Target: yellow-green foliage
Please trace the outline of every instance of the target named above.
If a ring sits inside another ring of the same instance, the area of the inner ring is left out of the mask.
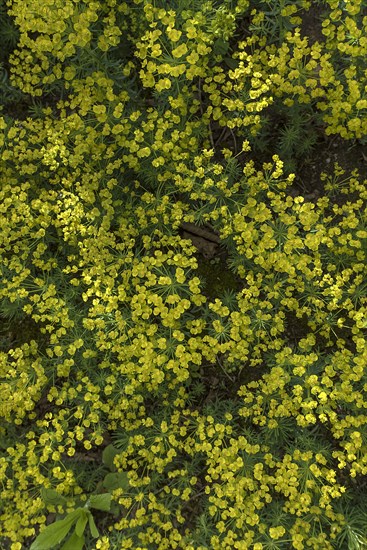
[[[8,0],[5,7],[19,33],[17,47],[8,52],[10,83],[26,100],[15,109],[4,106],[0,120],[0,257],[2,274],[0,289],[0,549],[27,550],[46,524],[88,502],[90,495],[111,491],[113,507],[98,517],[99,538],[86,540],[87,549],[259,549],[361,549],[367,544],[365,502],[367,467],[367,406],[366,181],[355,171],[347,173],[339,166],[321,176],[324,193],[315,203],[291,192],[298,176],[286,173],[282,158],[266,149],[267,162],[260,164],[251,145],[261,133],[269,109],[306,120],[310,111],[326,136],[334,133],[347,140],[366,140],[366,87],[367,19],[362,0],[316,2],[324,8],[320,25],[322,40],[310,40],[304,32],[303,19],[313,8],[311,2],[228,0],[153,2],[147,1]],[[227,268],[233,271],[231,286],[214,296],[206,291],[199,264],[203,262],[191,240],[182,238],[182,222],[208,226],[219,236]],[[113,443],[115,472],[127,472],[127,485],[108,488],[103,450]],[[45,487],[66,498],[63,505],[44,500]]]

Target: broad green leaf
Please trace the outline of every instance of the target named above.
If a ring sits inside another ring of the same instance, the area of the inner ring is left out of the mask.
[[[60,505],[66,503],[66,498],[58,493],[54,489],[46,488],[42,488],[41,491],[41,497],[45,504],[53,505],[55,506]]]
[[[93,538],[97,538],[99,537],[99,533],[95,523],[92,515],[90,511],[88,514],[89,523],[89,527]]]
[[[127,490],[129,486],[128,480],[126,472],[119,472],[117,473],[111,473],[106,475],[103,482],[103,486],[110,492],[118,488],[123,488],[121,489]]]
[[[116,502],[111,502],[111,504],[110,513],[113,514],[114,517],[116,517],[120,514],[121,508]]]
[[[233,70],[237,68],[239,63],[238,62],[238,61],[230,57],[226,57],[225,56],[224,61],[229,68]]]
[[[82,550],[84,545],[85,539],[84,534],[80,537],[74,532],[68,539],[61,548],[61,550]]]
[[[80,515],[82,510],[83,509],[79,508],[74,511],[68,514],[65,518],[47,526],[38,536],[31,546],[29,550],[47,550],[52,549],[64,539],[69,531]]]
[[[217,39],[216,39],[213,45],[213,50],[215,55],[222,55],[228,52],[229,46],[228,42],[225,42],[223,39],[219,38]]]
[[[86,510],[82,510],[75,527],[75,532],[78,537],[80,537],[84,534],[85,527],[88,521],[88,517],[87,512]]]
[[[102,493],[104,494],[94,495],[90,496],[89,501],[89,507],[103,511],[109,511],[111,506],[111,494],[109,493]]]
[[[119,454],[120,451],[115,448],[112,444],[110,444],[104,448],[102,455],[102,460],[105,465],[113,472],[117,470],[114,464],[114,457]]]

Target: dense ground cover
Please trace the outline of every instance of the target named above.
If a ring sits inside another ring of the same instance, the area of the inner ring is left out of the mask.
[[[7,550],[149,549],[360,550],[367,547],[367,398],[366,275],[367,9],[363,0],[288,1],[248,0],[154,0],[0,0],[0,56],[0,266],[0,549]]]

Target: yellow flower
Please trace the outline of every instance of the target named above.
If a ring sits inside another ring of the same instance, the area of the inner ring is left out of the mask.
[[[183,56],[187,53],[188,49],[185,43],[183,43],[173,50],[172,51],[172,56],[176,58],[179,58]]]
[[[276,527],[271,527],[269,530],[270,537],[275,540],[278,539],[284,535],[286,531],[285,531],[284,527],[280,526]]]
[[[182,31],[168,27],[167,30],[167,34],[171,42],[177,42],[180,38],[182,34]]]

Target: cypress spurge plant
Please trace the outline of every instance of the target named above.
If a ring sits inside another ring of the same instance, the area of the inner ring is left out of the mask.
[[[0,313],[3,325],[0,329],[0,518],[1,544],[9,550],[26,548],[165,549],[261,550],[265,548],[338,550],[348,544],[363,548],[364,518],[361,493],[367,471],[366,356],[366,183],[362,174],[337,168],[324,175],[324,194],[313,203],[291,192],[297,178],[290,165],[308,155],[316,139],[337,135],[346,142],[365,139],[365,21],[362,1],[325,2],[320,31],[326,40],[307,40],[302,18],[312,7],[311,2],[262,2],[250,0],[165,2],[100,0],[95,2],[12,0],[5,8],[19,39],[3,53],[7,85],[28,99],[23,109],[5,109],[0,120]],[[208,262],[199,241],[183,238],[187,225],[200,227],[215,236],[215,256]],[[279,122],[268,131],[266,118]],[[48,526],[46,513],[58,514]]]

